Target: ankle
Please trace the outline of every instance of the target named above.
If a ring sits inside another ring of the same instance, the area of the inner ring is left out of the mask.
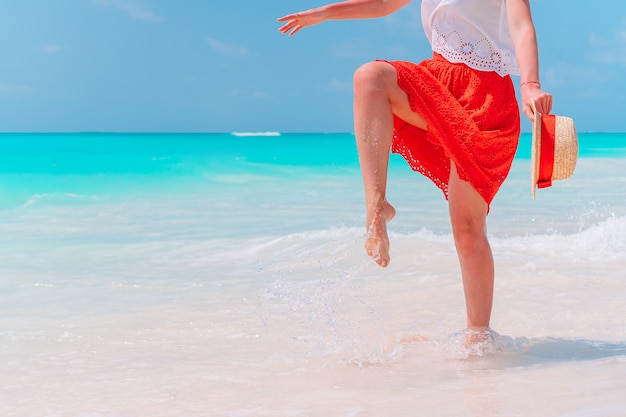
[[[387,222],[391,220],[395,214],[395,209],[384,199],[375,203],[368,203],[366,208],[368,223],[376,220],[381,219]]]

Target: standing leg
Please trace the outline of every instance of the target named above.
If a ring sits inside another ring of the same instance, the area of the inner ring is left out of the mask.
[[[454,163],[451,163],[451,170],[448,189],[449,195],[449,209],[455,243],[460,263],[465,295],[467,315],[467,329],[482,331],[489,328],[493,300],[494,280],[494,262],[490,246],[486,234],[486,219],[488,207],[485,201],[470,183],[459,179]]]
[[[407,95],[398,85],[396,69],[389,63],[377,61],[363,65],[354,74],[354,121],[358,152],[365,192],[367,234],[365,246],[367,252],[382,268],[389,264],[389,241],[385,224],[395,216],[395,210],[386,200],[386,188],[389,157],[393,133],[393,113],[418,127],[425,128],[426,124],[422,117],[411,111]]]

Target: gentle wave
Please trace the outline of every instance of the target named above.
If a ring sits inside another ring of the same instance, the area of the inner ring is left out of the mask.
[[[46,193],[42,194],[35,194],[30,197],[24,204],[18,208],[23,209],[33,206],[42,202],[52,200],[56,203],[62,201],[66,204],[72,201],[87,200],[85,199],[93,200],[97,198],[94,196],[89,196],[80,194],[70,193]]]
[[[265,132],[232,132],[231,135],[239,137],[256,137],[254,136],[263,137],[274,137],[281,136],[281,132],[271,131],[267,131]]]
[[[498,237],[490,238],[494,250],[500,257],[509,258],[526,257],[530,259],[553,259],[561,261],[626,261],[626,253],[626,217],[615,216],[576,232],[568,234],[552,232],[531,234],[522,236]],[[360,255],[364,232],[361,228],[343,227],[295,233],[271,238],[261,243],[257,242],[245,247],[238,246],[216,255],[216,258],[233,260],[257,257],[266,261],[293,258],[301,261],[309,257],[317,259],[337,259],[355,253],[350,247],[356,247]],[[437,252],[454,252],[453,239],[450,233],[437,233],[424,229],[417,232],[407,233],[390,232],[391,249],[396,259],[428,257]]]

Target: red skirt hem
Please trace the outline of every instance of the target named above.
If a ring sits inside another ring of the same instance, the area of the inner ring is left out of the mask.
[[[494,72],[479,71],[462,64],[452,64],[436,53],[433,58],[417,64],[401,61],[386,61],[395,67],[400,88],[408,95],[411,108],[428,122],[426,131],[411,125],[394,115],[394,132],[392,151],[403,156],[412,169],[431,179],[435,185],[441,189],[447,199],[451,160],[455,164],[459,177],[473,186],[489,205],[508,174],[516,151],[520,133],[520,116],[514,88],[510,76],[503,77]]]

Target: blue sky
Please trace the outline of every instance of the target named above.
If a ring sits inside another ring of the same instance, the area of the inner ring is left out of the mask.
[[[419,61],[431,55],[420,21],[420,2],[416,1],[388,18],[367,21],[331,22],[305,30],[290,38],[278,33],[277,17],[325,3],[312,0],[255,0],[233,1],[201,0],[7,0],[0,3],[0,132],[122,131],[127,132],[230,132],[235,131],[352,132],[352,73],[360,64],[377,58]],[[541,77],[544,88],[554,94],[554,113],[573,117],[579,131],[626,131],[626,3],[622,0],[585,1],[581,0],[530,0],[540,43]],[[522,127],[526,132],[531,125],[525,120]]]

